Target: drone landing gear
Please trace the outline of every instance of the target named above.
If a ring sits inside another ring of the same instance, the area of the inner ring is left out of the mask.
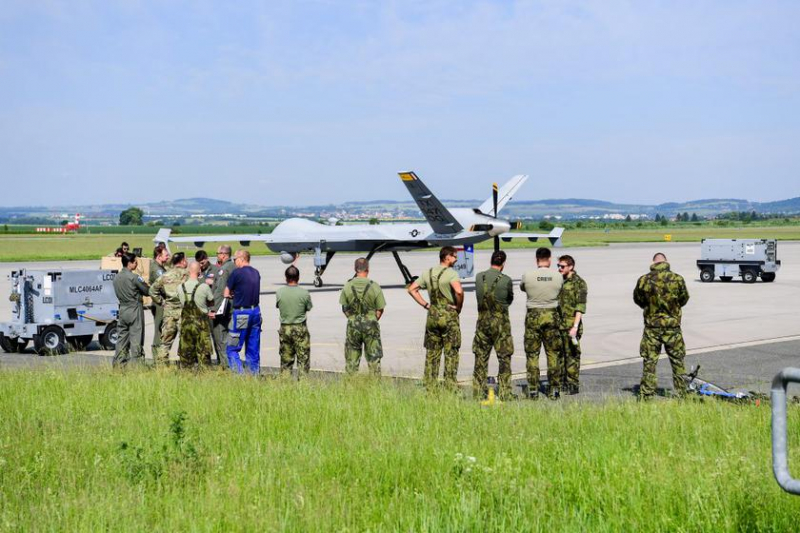
[[[319,251],[318,249],[315,258],[315,277],[313,282],[314,286],[318,288],[323,286],[323,282],[322,277],[328,265],[335,253],[335,251],[330,251],[326,252],[325,258],[326,259],[322,260],[320,249]]]
[[[412,283],[417,278],[414,276],[412,276],[409,270],[402,262],[397,251],[392,251],[392,254],[404,279],[405,284],[408,285]]]

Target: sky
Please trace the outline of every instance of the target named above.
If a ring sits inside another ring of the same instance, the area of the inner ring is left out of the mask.
[[[440,198],[487,198],[492,184],[522,173],[532,177],[515,198],[587,198],[629,203],[655,203],[706,198],[742,198],[761,202],[800,196],[800,1],[583,1],[359,0],[179,1],[0,0],[0,183],[0,206],[149,202],[198,196],[261,205],[303,205],[377,199],[408,199],[397,172],[413,169]]]

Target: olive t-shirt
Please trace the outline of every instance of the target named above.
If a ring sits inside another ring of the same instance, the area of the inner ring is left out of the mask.
[[[280,324],[299,324],[306,321],[306,313],[313,308],[310,293],[305,289],[298,286],[285,286],[280,288],[276,292],[276,306],[279,310],[280,320]]]
[[[549,268],[539,268],[524,273],[522,277],[520,286],[521,290],[527,294],[526,308],[530,308],[546,309],[557,308],[559,295],[563,282],[563,278],[561,274],[554,270]]]
[[[355,303],[356,297],[352,292],[354,287],[365,308],[372,311],[385,309],[386,304],[382,289],[379,284],[373,281],[371,284],[369,278],[355,277],[347,282],[341,292],[339,302],[341,306],[347,310]]]
[[[209,313],[209,305],[213,305],[214,300],[212,291],[210,286],[203,282],[191,278],[178,287],[178,294],[181,304],[185,306],[188,297],[194,292],[194,302],[203,313]],[[195,286],[197,289],[195,293]]]
[[[480,310],[481,304],[486,296],[485,291],[495,285],[494,294],[496,303],[504,309],[508,309],[513,301],[513,283],[510,277],[496,269],[490,268],[489,270],[478,273],[475,280],[476,296]]]
[[[438,276],[438,285],[440,294],[445,297],[448,302],[452,305],[456,304],[455,296],[451,284],[454,281],[460,281],[460,277],[454,269],[447,267],[438,266],[424,271],[418,280],[418,284],[421,289],[427,289],[430,296],[432,277]]]

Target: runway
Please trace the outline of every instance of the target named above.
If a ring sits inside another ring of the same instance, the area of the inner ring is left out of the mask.
[[[647,273],[652,255],[659,250],[666,253],[674,271],[685,276],[691,297],[684,314],[684,332],[689,354],[687,364],[704,352],[747,351],[748,346],[759,346],[800,336],[800,261],[800,242],[780,242],[777,253],[783,265],[774,283],[700,283],[695,263],[700,251],[699,244],[670,243],[613,245],[608,247],[555,249],[556,256],[567,252],[575,258],[577,272],[588,282],[589,296],[583,343],[583,371],[618,365],[639,364],[638,349],[642,326],[641,310],[632,302],[632,292],[638,276]],[[383,374],[400,377],[419,378],[423,372],[424,357],[423,340],[425,312],[408,296],[393,258],[388,254],[378,254],[371,260],[371,277],[384,287],[387,306],[381,325],[384,350]],[[345,319],[338,303],[339,293],[344,282],[352,276],[353,261],[358,255],[336,254],[324,276],[325,286],[317,289],[312,284],[313,265],[311,257],[304,256],[297,262],[301,272],[301,284],[311,290],[314,307],[308,318],[312,341],[311,365],[314,370],[340,372],[344,370]],[[262,366],[278,366],[278,323],[274,292],[282,284],[284,267],[277,256],[254,257],[253,264],[262,274],[262,312],[264,316],[262,339]],[[524,375],[525,361],[522,343],[525,308],[525,297],[516,287],[523,272],[534,267],[534,248],[509,250],[506,271],[515,281],[515,300],[510,310],[516,351],[512,359],[512,371],[519,376]],[[473,282],[465,282],[466,299],[462,318],[462,345],[458,379],[468,381],[474,368],[471,346],[477,314]],[[16,268],[46,269],[99,268],[99,260],[58,263],[0,264],[0,296],[10,293],[8,273]],[[402,254],[404,261],[414,275],[438,263],[435,250]],[[490,251],[476,251],[476,271],[487,268]],[[4,296],[0,300],[0,320],[9,320],[11,305]],[[146,352],[149,359],[152,325],[148,314]],[[88,354],[109,358],[111,353],[92,349],[98,347],[93,343]],[[0,365],[8,367],[12,357],[0,354]],[[751,350],[753,360],[757,361],[759,350]],[[496,372],[496,361],[491,361],[490,372]],[[94,357],[77,357],[81,361],[92,361]],[[41,359],[31,353],[24,356],[34,360]],[[71,354],[56,359],[76,357]]]

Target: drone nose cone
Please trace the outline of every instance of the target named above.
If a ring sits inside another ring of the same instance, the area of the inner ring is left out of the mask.
[[[497,236],[504,233],[510,231],[511,226],[509,222],[499,220],[495,220],[492,224],[492,228],[489,232],[489,235],[493,236]]]

